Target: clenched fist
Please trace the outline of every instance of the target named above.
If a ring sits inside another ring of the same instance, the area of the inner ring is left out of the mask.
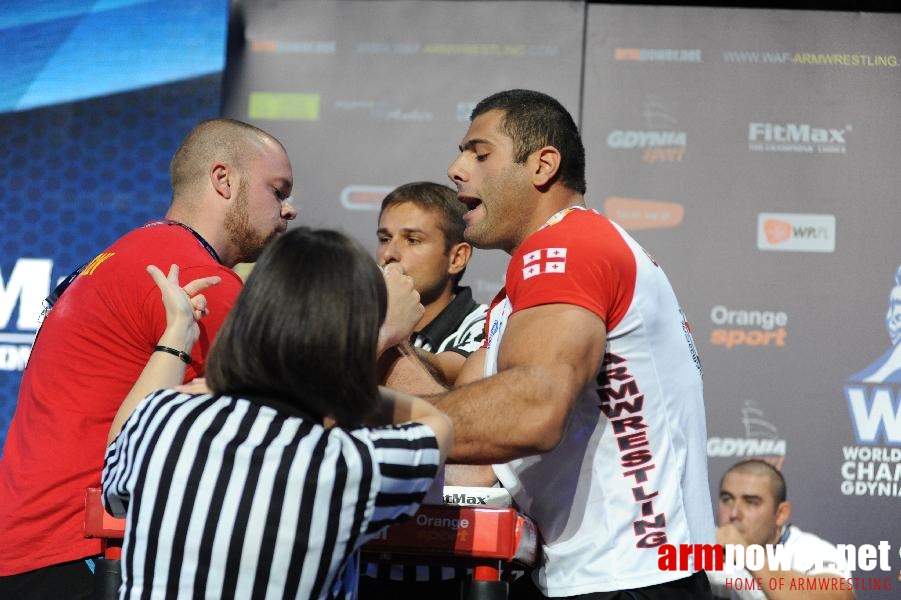
[[[379,333],[378,354],[408,339],[417,323],[424,313],[424,308],[420,301],[419,293],[415,290],[412,278],[404,273],[403,267],[398,263],[388,263],[383,268],[388,298],[387,315]]]

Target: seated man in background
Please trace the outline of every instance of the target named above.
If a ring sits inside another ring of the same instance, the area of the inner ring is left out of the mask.
[[[379,215],[377,260],[381,266],[398,262],[410,277],[425,309],[410,340],[414,347],[436,354],[433,363],[446,383],[453,383],[466,357],[480,347],[484,338],[484,328],[487,306],[474,301],[470,288],[459,284],[472,254],[472,246],[463,239],[465,206],[457,200],[455,191],[446,186],[430,182],[415,182],[399,186],[384,198]]]
[[[430,363],[443,381],[449,384],[454,382],[465,359],[482,345],[487,307],[474,301],[470,288],[459,284],[472,253],[472,246],[463,239],[465,206],[457,200],[455,191],[446,186],[430,182],[414,182],[398,186],[383,199],[379,216],[377,261],[382,267],[397,262],[410,277],[424,307],[424,313],[414,328],[410,341],[413,347],[432,353]],[[438,566],[407,565],[364,562],[360,584],[360,599],[370,598],[421,598],[459,600],[460,583],[465,571]],[[448,466],[447,478],[450,484],[465,472],[461,465]]]
[[[836,547],[814,535],[803,531],[788,522],[792,511],[791,503],[787,500],[785,480],[779,470],[762,460],[750,459],[734,464],[724,475],[719,485],[717,542],[722,545],[733,544],[741,546],[782,544],[792,554],[792,570],[782,571],[770,570],[765,561],[762,570],[731,572],[719,571],[707,572],[715,597],[748,600],[774,600],[798,598],[813,598],[835,600],[849,600],[855,598],[854,591],[837,589],[810,591],[811,583],[798,581],[792,586],[792,580],[809,580],[817,577],[849,579],[852,575],[842,564],[843,560]],[[764,589],[727,589],[727,579],[734,580],[738,578],[753,579],[762,578]],[[778,589],[769,589],[768,583],[771,578],[781,581]],[[800,563],[817,561],[811,568]]]

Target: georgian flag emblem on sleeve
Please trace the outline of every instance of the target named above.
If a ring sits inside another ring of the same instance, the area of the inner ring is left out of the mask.
[[[565,273],[567,248],[558,248],[548,248],[536,250],[525,254],[523,258],[523,267],[522,271],[524,280],[541,274],[556,273]]]

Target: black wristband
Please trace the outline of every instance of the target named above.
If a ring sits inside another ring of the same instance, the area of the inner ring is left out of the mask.
[[[192,359],[190,355],[180,350],[166,346],[160,345],[154,346],[154,351],[165,352],[176,356],[186,364],[189,365],[192,363]]]

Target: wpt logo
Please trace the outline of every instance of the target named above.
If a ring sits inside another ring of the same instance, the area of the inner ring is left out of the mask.
[[[890,349],[862,371],[850,377],[844,391],[858,442],[862,444],[871,445],[882,443],[893,445],[901,445],[901,375],[901,266],[895,274],[895,285],[890,292],[887,312],[885,318],[886,327],[891,343]]]
[[[823,252],[834,252],[835,248],[836,228],[836,219],[834,215],[820,214],[759,213],[758,217],[757,238],[757,249],[768,251]]]

